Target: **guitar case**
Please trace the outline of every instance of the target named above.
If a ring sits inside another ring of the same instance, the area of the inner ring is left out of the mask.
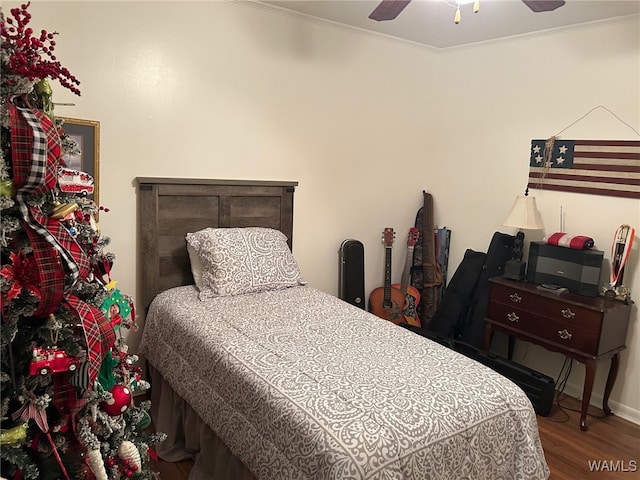
[[[482,347],[485,325],[485,316],[489,299],[489,278],[503,275],[506,262],[512,258],[515,236],[495,231],[488,248],[483,268],[474,291],[470,309],[467,316],[462,324],[458,324],[454,334],[454,338],[477,347]]]
[[[416,315],[420,325],[427,325],[432,321],[445,292],[447,277],[449,246],[452,231],[446,228],[435,229],[433,207],[433,196],[423,190],[423,205],[417,212],[414,225],[419,231],[419,240],[415,246],[413,256],[413,264],[410,269],[410,283],[420,294],[421,300],[416,309]]]
[[[485,253],[467,249],[462,261],[454,273],[447,287],[437,310],[431,321],[426,327],[428,331],[434,334],[446,337],[454,337],[459,325],[464,325],[465,320],[468,316],[473,302],[474,292],[478,284],[479,279],[484,267],[486,257]]]
[[[476,347],[482,347],[485,322],[484,317],[488,304],[489,278],[503,275],[506,261],[512,258],[512,253],[515,237],[501,232],[495,232],[486,253],[467,249],[462,261],[454,273],[435,314],[431,321],[426,327],[428,331],[441,336],[454,338]]]
[[[339,298],[353,305],[363,309],[365,308],[364,299],[365,299],[364,272],[364,247],[361,241],[351,239],[346,239],[341,244],[339,250]]]

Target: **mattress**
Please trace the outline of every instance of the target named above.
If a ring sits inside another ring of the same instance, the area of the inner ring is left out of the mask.
[[[433,479],[545,479],[549,475],[538,433],[536,415],[524,391],[509,380],[477,362],[316,289],[304,286],[246,295],[199,300],[195,286],[181,286],[162,293],[153,300],[147,316],[140,351],[170,385],[258,479],[370,480]]]

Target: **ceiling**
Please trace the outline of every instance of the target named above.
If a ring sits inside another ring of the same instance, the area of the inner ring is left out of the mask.
[[[261,0],[262,4],[281,11],[311,17],[317,20],[340,24],[397,38],[440,49],[448,48],[566,27],[579,24],[601,21],[618,17],[640,14],[640,0],[567,0],[565,5],[551,12],[535,13],[519,0],[480,0],[480,11],[474,15],[472,4],[460,5],[461,19],[459,25],[454,23],[456,8],[455,0],[412,0],[395,20],[378,22],[367,18],[378,4],[379,0]]]

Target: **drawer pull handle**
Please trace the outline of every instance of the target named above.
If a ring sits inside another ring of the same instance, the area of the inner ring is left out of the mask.
[[[514,293],[509,296],[512,302],[517,303],[521,303],[522,299],[517,293]]]
[[[510,322],[518,322],[519,320],[519,319],[518,315],[514,312],[507,314],[507,317]]]
[[[569,340],[572,338],[572,334],[570,333],[565,329],[558,331],[558,334],[561,339],[565,340]]]
[[[566,309],[561,310],[561,313],[564,318],[574,318],[575,316],[575,312],[573,312],[568,308]]]

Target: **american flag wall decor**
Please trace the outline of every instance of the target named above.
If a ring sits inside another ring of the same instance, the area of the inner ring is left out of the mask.
[[[563,191],[632,198],[640,198],[640,141],[612,140],[565,140],[552,137],[547,140],[531,140],[531,146],[528,188]]]

